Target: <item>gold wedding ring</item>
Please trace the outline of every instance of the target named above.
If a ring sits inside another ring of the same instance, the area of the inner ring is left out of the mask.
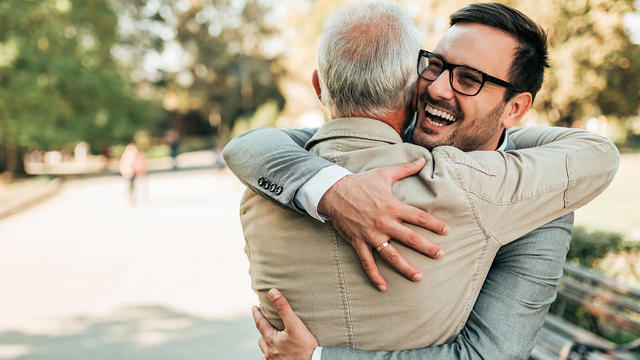
[[[389,241],[386,241],[377,247],[375,249],[379,252],[385,248],[389,246]]]

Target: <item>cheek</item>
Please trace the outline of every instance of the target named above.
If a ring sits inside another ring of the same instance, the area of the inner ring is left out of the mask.
[[[477,117],[477,104],[472,101],[466,101],[470,99],[459,99],[458,103],[458,107],[462,117],[463,123],[473,123]]]
[[[471,97],[467,97],[459,100],[460,110],[462,111],[463,117],[464,122],[470,124],[475,124],[481,119],[485,118],[494,108],[493,104],[491,100],[481,96],[481,94]]]

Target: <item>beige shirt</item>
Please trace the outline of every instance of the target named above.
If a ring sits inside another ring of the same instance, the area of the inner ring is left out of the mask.
[[[587,203],[609,184],[618,168],[619,154],[611,141],[585,131],[561,128],[525,128],[511,131],[510,135],[519,148],[532,148],[515,151],[478,151],[466,153],[447,145],[430,151],[412,144],[402,143],[400,136],[388,125],[380,121],[362,118],[342,118],[326,123],[307,144],[309,150],[355,173],[378,167],[412,161],[424,156],[427,164],[418,175],[397,182],[393,189],[395,195],[404,202],[428,211],[446,222],[451,230],[447,236],[439,236],[419,228],[413,228],[442,247],[445,256],[438,260],[433,260],[395,241],[396,248],[424,273],[424,280],[414,283],[405,279],[376,255],[376,262],[388,283],[388,290],[382,294],[370,284],[352,247],[336,233],[333,227],[274,204],[248,190],[242,199],[241,214],[253,288],[259,296],[263,313],[275,327],[282,329],[283,325],[268,300],[267,291],[273,287],[279,288],[322,346],[335,346],[371,350],[395,350],[419,348],[444,342],[462,329],[473,306],[494,257],[499,247]]]

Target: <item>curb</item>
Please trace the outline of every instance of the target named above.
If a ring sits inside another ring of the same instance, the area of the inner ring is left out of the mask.
[[[33,197],[26,200],[7,209],[0,209],[0,220],[16,214],[27,209],[39,204],[49,199],[58,194],[62,187],[63,182],[60,178],[56,178],[51,181],[46,190],[38,194]]]

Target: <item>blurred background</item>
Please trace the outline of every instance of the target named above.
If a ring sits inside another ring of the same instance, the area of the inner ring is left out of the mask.
[[[249,308],[257,300],[251,289],[238,210],[243,187],[225,167],[220,150],[234,135],[259,126],[318,127],[327,119],[309,82],[316,63],[317,38],[327,15],[350,0],[0,0],[0,359],[253,359],[261,357]],[[640,192],[638,188],[640,173],[640,1],[628,0],[522,0],[503,2],[526,13],[549,32],[551,62],[542,91],[521,125],[542,124],[584,128],[614,139],[622,153],[622,166],[612,185],[598,198],[578,212],[570,260],[598,270],[624,284],[640,287]],[[406,5],[424,35],[424,49],[431,49],[448,26],[448,15],[470,2],[405,0]]]

